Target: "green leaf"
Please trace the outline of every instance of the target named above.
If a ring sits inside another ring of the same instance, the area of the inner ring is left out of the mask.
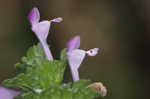
[[[86,87],[92,82],[88,80],[80,80],[78,81],[73,83],[72,88],[72,90],[74,94],[73,95],[74,99],[92,99],[98,96],[99,93],[98,93],[95,91],[89,88]]]
[[[72,95],[70,91],[67,89],[61,89],[63,88],[56,86],[58,87],[54,87],[46,90],[41,93],[37,93],[33,92],[24,93],[17,97],[17,99],[72,99]]]
[[[54,60],[56,61],[48,62],[50,61],[45,61],[39,66],[34,66],[34,68],[28,68],[26,72],[27,73],[22,73],[15,77],[11,79],[7,80],[6,79],[3,83],[4,85],[9,87],[16,86],[21,87],[19,88],[25,87],[33,89],[44,89],[44,90],[51,87],[52,86],[56,85],[61,84],[62,80],[63,80],[63,76],[65,68],[65,65],[60,61]]]
[[[45,90],[40,93],[37,93],[33,91],[31,91],[24,93],[17,97],[17,99],[94,99],[99,94],[94,91],[88,88],[87,88],[89,81],[84,80],[84,82],[82,79],[81,81],[75,82],[71,85],[71,83],[66,84],[62,85],[57,85],[52,87]],[[76,92],[75,89],[78,89]]]
[[[22,58],[21,63],[17,63],[16,66],[16,67],[19,72],[19,74],[15,77],[14,78],[3,81],[2,85],[9,87],[15,87],[13,86],[20,88],[24,90],[38,89],[42,89],[44,90],[51,87],[52,86],[60,84],[63,80],[64,71],[66,66],[66,63],[63,61],[56,60],[52,61],[49,61],[45,58],[44,53],[40,45],[39,43],[37,46],[34,46],[28,49],[27,56]],[[63,55],[65,58],[65,51],[60,55]],[[63,59],[64,61],[64,58]]]
[[[67,54],[66,56],[67,50],[65,47],[61,52],[60,56],[60,60],[65,63],[66,63],[67,59]]]
[[[72,86],[73,91],[76,92],[83,89],[84,88],[88,86],[91,82],[90,80],[81,80],[74,82]]]
[[[16,64],[15,66],[18,72],[20,73],[21,72],[25,72],[29,66],[30,67],[31,67],[39,65],[44,61],[47,60],[44,54],[44,52],[40,44],[36,44],[38,45],[35,45],[32,47],[28,49],[27,54],[26,56],[22,57],[21,62]]]
[[[21,89],[22,93],[14,99],[92,99],[96,97],[99,93],[87,87],[91,82],[92,81],[86,80],[81,80],[71,83],[64,84],[62,83],[65,69],[66,67],[67,57],[66,55],[67,49],[64,49],[61,51],[60,60],[48,61],[45,56],[44,52],[40,45],[40,44],[37,45],[30,48],[29,49],[26,56],[21,59],[21,62],[16,64],[16,68],[19,73],[18,75],[13,78],[9,79],[3,81],[2,84],[3,85],[7,87],[16,87]],[[38,89],[42,91],[41,92],[37,92]]]

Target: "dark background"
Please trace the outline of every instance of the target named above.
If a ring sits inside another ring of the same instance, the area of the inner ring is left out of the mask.
[[[34,44],[38,42],[34,34],[31,30],[27,18],[28,12],[34,7],[38,7],[41,13],[41,19],[52,19],[56,17],[63,17],[64,21],[61,23],[53,23],[51,28],[49,38],[48,36],[48,41],[51,46],[52,51],[55,57],[58,58],[60,50],[65,47],[65,43],[72,37],[75,35],[81,35],[81,49],[88,49],[96,47],[102,48],[101,52],[95,57],[87,57],[83,63],[80,69],[80,74],[81,78],[86,79],[91,79],[94,81],[101,81],[107,86],[108,90],[108,95],[103,99],[149,99],[149,93],[150,95],[149,86],[150,82],[149,78],[150,70],[149,64],[150,46],[150,0],[0,0],[0,80],[10,77],[14,75],[14,64],[18,62],[22,56],[24,56],[28,48]],[[69,81],[69,73],[66,73],[65,79]]]

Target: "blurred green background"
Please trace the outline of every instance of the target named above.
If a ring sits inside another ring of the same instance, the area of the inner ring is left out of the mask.
[[[14,64],[18,62],[22,56],[26,54],[27,49],[38,42],[34,34],[31,30],[27,18],[28,12],[34,7],[38,7],[41,13],[41,19],[52,19],[56,17],[63,17],[64,21],[61,23],[54,23],[51,27],[50,34],[48,38],[48,41],[51,46],[52,51],[55,57],[58,58],[60,50],[65,47],[66,42],[75,35],[81,35],[81,49],[88,49],[96,47],[102,48],[101,52],[95,57],[87,57],[80,68],[80,72],[81,78],[90,79],[94,81],[99,81],[103,82],[108,89],[108,95],[104,99],[149,99],[149,86],[150,82],[149,75],[150,69],[149,65],[150,45],[150,6],[150,1],[146,0],[0,0],[0,81],[6,78],[10,77],[14,75]],[[65,79],[69,81],[69,73],[66,73]]]

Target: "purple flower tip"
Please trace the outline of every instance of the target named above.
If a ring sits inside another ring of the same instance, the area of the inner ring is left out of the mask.
[[[33,8],[28,15],[28,19],[31,25],[32,25],[39,22],[40,18],[40,14],[38,8]]]
[[[56,18],[50,21],[54,22],[58,22],[58,23],[64,20],[62,19],[64,18],[59,17],[57,18]]]
[[[80,36],[76,36],[74,37],[70,40],[69,41],[67,44],[68,51],[70,51],[74,49],[78,49],[80,45]]]

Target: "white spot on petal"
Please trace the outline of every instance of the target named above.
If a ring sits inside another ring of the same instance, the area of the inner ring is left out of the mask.
[[[95,48],[91,49],[86,52],[88,54],[86,55],[93,56],[94,56],[98,53],[99,49],[100,48]]]

